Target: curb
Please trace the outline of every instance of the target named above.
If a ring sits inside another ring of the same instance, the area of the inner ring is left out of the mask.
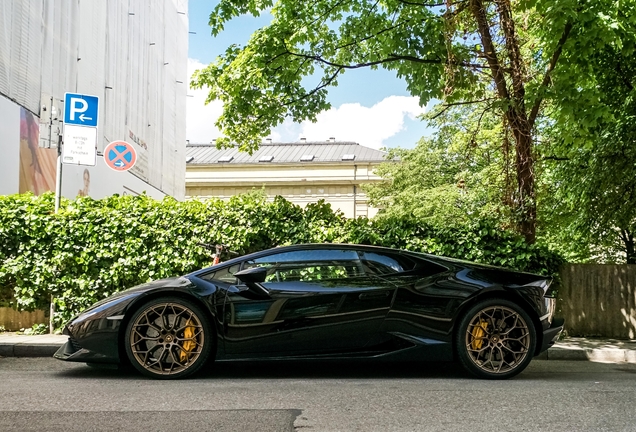
[[[602,348],[593,348],[577,346],[568,346],[566,347],[557,345],[550,348],[538,356],[533,357],[538,360],[555,360],[578,361],[587,361],[609,363],[631,363],[636,364],[636,350],[632,349]],[[0,357],[21,357],[25,358],[34,357],[51,357],[66,341],[61,342],[56,341],[26,342],[0,342]]]
[[[624,349],[614,349],[606,348],[602,349],[588,348],[572,348],[552,347],[545,353],[548,360],[578,360],[598,362],[609,363],[636,363],[636,351]]]
[[[39,344],[19,343],[15,344],[5,343],[0,343],[0,357],[51,357],[59,349],[61,345],[55,344]]]

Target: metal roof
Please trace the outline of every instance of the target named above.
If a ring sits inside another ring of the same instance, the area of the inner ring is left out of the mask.
[[[386,161],[386,152],[366,147],[354,142],[334,142],[330,141],[320,142],[306,142],[302,141],[294,143],[262,143],[259,148],[251,155],[245,152],[239,152],[237,146],[225,149],[217,149],[215,143],[187,143],[186,148],[186,158],[194,158],[187,165],[204,165],[215,164],[230,159],[230,164],[262,164],[301,163],[302,157],[310,155],[315,156],[311,162],[303,161],[302,163],[342,162],[345,155],[349,156],[354,155],[354,160],[343,160],[350,164],[357,162],[381,162]],[[272,157],[271,161],[266,161]]]

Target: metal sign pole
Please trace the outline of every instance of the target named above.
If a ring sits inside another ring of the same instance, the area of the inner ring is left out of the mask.
[[[62,146],[63,144],[62,137],[60,134],[57,147],[57,157],[56,180],[56,185],[55,208],[56,214],[59,210],[61,198],[62,176]]]
[[[56,179],[55,211],[56,214],[59,211],[61,198],[62,178],[62,151],[63,139],[61,134],[58,139],[57,152],[58,156],[57,156]],[[54,298],[52,294],[50,299],[49,322],[49,328],[50,334],[54,334],[54,319],[55,309]]]

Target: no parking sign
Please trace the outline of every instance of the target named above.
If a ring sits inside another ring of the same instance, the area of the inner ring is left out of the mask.
[[[105,163],[112,169],[116,171],[126,171],[130,169],[135,165],[137,158],[136,151],[132,145],[124,141],[113,141],[106,146],[103,153]]]

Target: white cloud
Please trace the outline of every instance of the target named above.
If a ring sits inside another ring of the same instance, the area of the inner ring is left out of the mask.
[[[389,96],[371,107],[365,107],[357,103],[344,104],[339,107],[335,107],[318,115],[316,123],[305,121],[299,125],[287,120],[281,125],[273,129],[270,137],[275,141],[297,141],[301,136],[310,141],[324,141],[333,136],[339,141],[353,141],[372,148],[381,148],[385,140],[404,130],[406,116],[413,118],[425,112],[425,108],[420,106],[416,97],[396,96]],[[208,93],[207,89],[197,90],[189,89],[187,103],[186,137],[190,142],[207,143],[223,134],[213,125],[222,112],[222,102],[214,101],[207,105],[204,103]],[[196,70],[207,66],[194,59],[188,59],[188,77]]]
[[[402,96],[389,96],[371,107],[364,107],[357,103],[349,104],[344,104],[337,108],[333,108],[318,115],[316,123],[303,122],[300,137],[305,137],[309,141],[322,141],[334,136],[337,141],[353,141],[368,147],[379,148],[383,146],[383,141],[404,130],[405,126],[405,116],[413,118],[425,112],[425,107],[420,107],[418,98]]]
[[[193,89],[189,88],[187,102],[186,133],[186,139],[194,143],[202,143],[209,142],[221,136],[220,131],[216,128],[214,124],[222,112],[223,105],[221,101],[214,101],[205,106],[205,100],[208,94],[208,89]],[[195,59],[188,59],[188,77],[191,77],[194,71],[205,67],[206,65]]]

